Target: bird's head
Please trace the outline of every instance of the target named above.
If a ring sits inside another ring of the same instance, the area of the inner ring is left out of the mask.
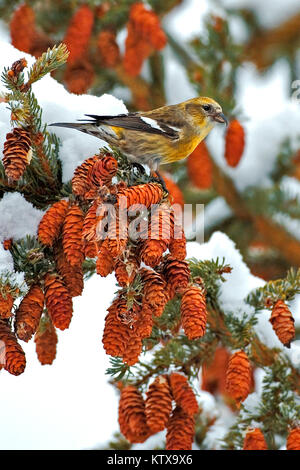
[[[217,102],[212,99],[208,97],[199,97],[186,101],[185,105],[186,107],[186,111],[193,119],[194,123],[202,127],[204,126],[213,127],[215,123],[220,123],[228,125],[228,121],[225,115],[223,114],[221,106]]]

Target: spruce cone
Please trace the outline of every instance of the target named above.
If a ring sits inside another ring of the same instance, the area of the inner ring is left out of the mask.
[[[171,416],[167,425],[166,450],[191,450],[195,431],[195,422],[193,417],[185,413],[180,407],[176,407]]]
[[[126,325],[120,321],[120,317],[124,316],[128,313],[127,303],[125,299],[118,296],[113,302],[111,306],[108,309],[108,313],[105,319],[105,324],[102,341],[104,349],[108,355],[114,356],[123,357],[124,352],[127,345],[132,335],[132,330]]]
[[[250,391],[251,383],[252,379],[251,372],[251,366],[248,357],[244,351],[241,350],[234,353],[231,357],[229,361],[228,368],[226,374],[226,388],[230,396],[234,398],[238,403],[244,401],[247,397]]]
[[[18,49],[24,52],[29,53],[31,52],[31,48],[35,32],[35,15],[33,9],[28,5],[22,3],[14,12],[12,18],[10,22],[10,33],[13,46]]]
[[[116,41],[116,34],[112,31],[104,30],[99,33],[97,40],[97,46],[100,54],[101,60],[101,64],[105,67],[115,67],[119,63],[120,59],[120,54],[119,47]]]
[[[105,277],[112,273],[114,268],[115,263],[115,259],[112,256],[107,247],[102,245],[101,249],[98,253],[98,255],[96,263],[96,271],[101,277]]]
[[[53,246],[54,240],[59,237],[61,229],[69,207],[69,202],[65,200],[60,200],[52,205],[46,212],[41,220],[39,224],[38,231],[38,238],[44,245],[49,246]]]
[[[0,321],[0,370],[2,365],[10,374],[17,376],[24,372],[26,364],[26,360],[24,352],[20,344],[18,343],[16,338],[7,325],[2,321]]]
[[[247,431],[244,441],[243,450],[268,450],[266,442],[264,436],[262,432],[259,428],[255,428]]]
[[[159,203],[162,199],[163,193],[161,186],[155,183],[147,183],[139,185],[121,189],[118,193],[117,198],[117,205],[120,205],[120,207],[129,208],[135,204],[141,204],[150,209],[151,205]]]
[[[170,376],[170,384],[173,396],[176,403],[184,412],[191,416],[195,415],[199,411],[198,404],[194,393],[191,387],[188,382],[186,377],[178,373],[172,373]]]
[[[104,155],[96,160],[94,164],[89,168],[88,175],[88,179],[93,186],[97,188],[103,185],[107,185],[111,183],[112,178],[116,175],[118,167],[117,160],[110,155]]]
[[[139,317],[135,323],[134,326],[134,330],[138,336],[142,339],[147,338],[151,335],[153,326],[153,314],[152,316],[153,309],[147,302],[143,302]]]
[[[154,316],[160,317],[163,312],[165,306],[168,300],[166,293],[166,284],[164,280],[159,273],[145,268],[141,268],[139,272],[141,276],[141,280],[144,285],[143,292],[144,300],[144,304],[148,304],[152,308],[152,312]]]
[[[143,39],[140,35],[135,29],[130,21],[127,28],[128,33],[125,42],[125,51],[123,61],[124,69],[126,73],[130,76],[134,77],[140,74],[144,62],[151,53],[152,48],[147,40]]]
[[[207,391],[212,394],[216,394],[218,393],[224,395],[226,390],[226,371],[228,367],[228,363],[230,355],[227,349],[223,347],[220,347],[216,349],[213,360],[212,362],[208,364],[204,363],[202,367],[202,382],[201,389]]]
[[[293,429],[289,432],[289,434],[287,440],[287,450],[300,450],[300,428],[298,427]]]
[[[8,284],[0,287],[0,319],[6,319],[11,317],[13,313],[11,313],[14,301],[14,298],[11,292],[11,289]]]
[[[169,193],[169,198],[171,205],[173,205],[177,204],[183,208],[184,206],[184,199],[183,194],[181,190],[177,184],[171,178],[164,173],[163,176],[164,181],[167,189]]]
[[[84,55],[87,49],[90,39],[92,31],[94,19],[94,15],[92,9],[87,5],[81,5],[72,18],[67,30],[66,35],[63,41],[67,46],[67,47],[70,52],[68,59],[68,63],[72,64],[75,61],[80,58]]]
[[[130,337],[127,343],[123,353],[123,362],[129,365],[130,366],[136,364],[142,351],[142,340],[139,334],[130,332]]]
[[[245,145],[245,133],[243,127],[238,120],[234,120],[230,122],[230,123],[227,129],[226,139],[225,154],[225,158],[229,166],[233,167],[237,166],[243,154],[244,149]]]
[[[98,200],[95,200],[90,207],[87,212],[84,219],[83,224],[82,235],[82,239],[89,242],[90,241],[95,241],[96,239],[96,235],[97,213],[99,204]]]
[[[62,277],[63,281],[65,285],[68,290],[71,297],[75,297],[81,295],[83,290],[84,285],[83,272],[82,265],[78,266],[71,266],[67,259],[62,247],[62,243],[58,243],[55,247],[54,251],[56,266],[58,272]]]
[[[187,262],[176,259],[171,255],[166,255],[161,267],[163,276],[165,277],[167,283],[168,289],[169,298],[172,299],[176,293],[180,293],[182,290],[186,289],[189,283],[190,277],[190,271],[189,266]]]
[[[29,291],[25,296],[21,302],[16,313],[15,324],[15,329],[17,337],[23,341],[28,342],[36,331],[38,327],[43,310],[44,306],[44,295],[42,289],[37,285],[32,285]]]
[[[73,178],[72,179],[72,190],[74,194],[80,196],[84,196],[86,192],[90,189],[90,182],[88,178],[88,174],[90,169],[99,158],[98,154],[93,156],[87,159],[80,165],[75,169]]]
[[[190,180],[193,184],[196,187],[203,190],[208,189],[212,186],[212,163],[210,155],[206,145],[203,140],[189,156],[187,160],[187,165],[188,175]]]
[[[23,174],[27,166],[30,162],[32,157],[31,142],[30,132],[26,129],[22,128],[15,128],[11,133],[6,134],[6,140],[4,144],[3,157],[3,163],[5,171],[7,177],[14,181],[18,180]]]
[[[284,344],[286,347],[290,347],[290,342],[294,339],[295,335],[295,330],[294,321],[295,321],[288,307],[282,300],[278,300],[273,308],[271,316],[270,321],[277,336],[283,345]]]
[[[36,333],[34,340],[36,344],[36,351],[39,362],[43,365],[52,364],[56,356],[56,347],[58,340],[57,336],[56,331],[50,319],[48,318],[42,320]]]
[[[83,214],[79,206],[73,204],[68,210],[63,226],[63,247],[67,260],[71,266],[81,266],[84,259],[84,251],[82,241]]]
[[[140,2],[138,2],[133,4],[130,11],[129,22],[134,28],[137,32],[139,36],[151,44],[152,47],[157,50],[164,48],[167,42],[167,38],[164,32],[161,28],[159,18],[155,12],[148,9]]]
[[[128,386],[122,389],[119,405],[119,423],[121,432],[130,443],[141,443],[145,441],[150,434],[146,423],[145,404],[142,396],[138,390],[133,386]]]
[[[67,88],[70,93],[78,94],[79,95],[87,93],[87,92],[92,85],[95,78],[95,73],[93,64],[85,57],[81,58],[72,63],[68,63],[65,72],[64,77],[64,81]]]
[[[169,247],[169,250],[172,256],[178,260],[182,260],[181,261],[185,260],[187,254],[186,249],[186,240],[185,235],[182,229],[179,229],[178,228],[178,227],[175,223],[174,228],[174,233],[178,235],[176,238],[171,239]],[[181,231],[180,237],[179,234],[179,230],[182,230]]]
[[[140,265],[140,261],[137,256],[134,252],[130,252],[127,254],[125,250],[124,259],[120,259],[116,262],[115,269],[115,275],[119,285],[123,287],[127,286],[132,282],[136,275],[138,269]]]
[[[63,330],[69,327],[72,316],[73,309],[71,296],[58,275],[54,273],[50,274],[48,273],[45,277],[45,296],[46,306],[53,324],[57,328]]]
[[[172,408],[172,396],[169,384],[166,376],[160,374],[149,387],[145,404],[146,406],[145,410],[146,412],[147,424],[153,433],[161,431],[165,428],[168,422]]]
[[[196,339],[204,336],[206,329],[207,314],[206,307],[206,300],[201,288],[196,286],[192,286],[187,288],[182,297],[181,306],[181,316],[182,324],[184,331],[186,335],[189,339]]]

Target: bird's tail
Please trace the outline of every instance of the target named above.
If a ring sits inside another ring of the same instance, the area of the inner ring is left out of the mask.
[[[56,123],[53,123],[49,124],[49,126],[62,127],[75,129],[80,130],[86,129],[89,125],[90,127],[90,123],[69,123],[60,122]]]

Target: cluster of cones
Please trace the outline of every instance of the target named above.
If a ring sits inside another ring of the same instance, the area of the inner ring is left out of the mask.
[[[122,434],[132,443],[144,442],[150,436],[167,428],[166,443],[166,450],[190,450],[192,446],[195,430],[195,415],[199,412],[197,400],[194,393],[185,376],[175,372],[168,375],[158,375],[150,385],[146,394],[146,400],[134,385],[128,385],[121,389],[121,395],[119,405],[119,423]]]
[[[262,432],[259,428],[249,428],[247,431],[244,439],[243,450],[269,450],[264,436]],[[300,450],[300,427],[293,427],[289,432],[287,437],[286,448],[288,450]]]
[[[126,41],[124,59],[121,58],[119,47],[116,40],[116,31],[112,28],[102,29],[93,40],[93,34],[94,26],[98,18],[103,17],[110,8],[108,3],[93,8],[87,4],[80,5],[71,19],[62,42],[66,44],[70,53],[64,76],[64,80],[70,92],[78,94],[86,93],[93,83],[95,78],[95,66],[98,62],[103,67],[113,68],[122,63],[127,74],[133,76],[140,74],[143,63],[154,50],[160,50],[165,46],[167,41],[166,36],[161,27],[158,16],[151,10],[146,8],[144,4],[137,2],[132,5],[129,13],[128,32]],[[15,10],[10,23],[10,30],[13,45],[19,49],[38,57],[50,47],[54,45],[55,41],[37,28],[35,14],[32,8],[24,3]],[[97,57],[93,58],[93,43],[96,43]]]

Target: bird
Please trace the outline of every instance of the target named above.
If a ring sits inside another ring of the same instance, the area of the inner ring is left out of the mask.
[[[81,119],[76,123],[57,122],[49,125],[75,129],[103,140],[123,153],[129,161],[138,166],[147,165],[152,173],[156,174],[162,180],[158,170],[161,164],[167,164],[187,158],[214,127],[216,123],[228,124],[228,120],[222,111],[222,107],[214,100],[208,97],[196,97],[178,104],[164,106],[153,110],[142,112],[133,112],[111,116],[105,115],[84,114],[90,119]]]

